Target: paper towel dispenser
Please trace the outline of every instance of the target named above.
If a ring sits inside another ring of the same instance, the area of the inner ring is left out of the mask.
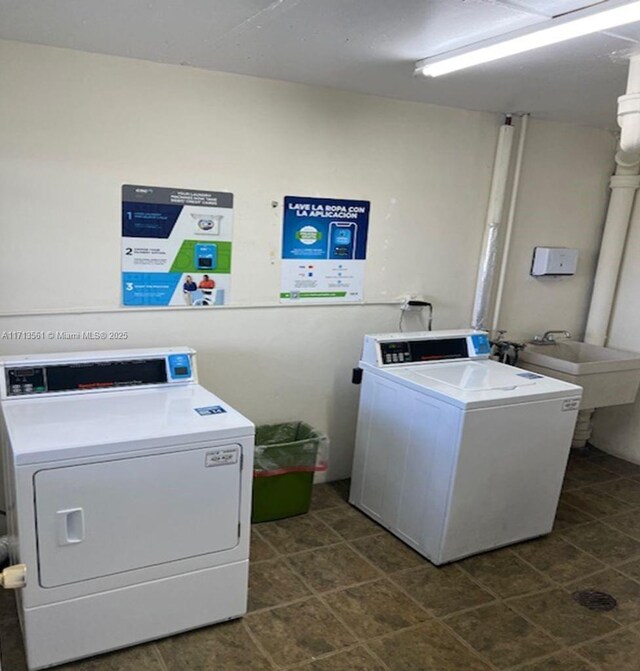
[[[530,274],[535,277],[552,276],[570,276],[576,273],[578,258],[578,250],[564,247],[535,247],[532,262]]]

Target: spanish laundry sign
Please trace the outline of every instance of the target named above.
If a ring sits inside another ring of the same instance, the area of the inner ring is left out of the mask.
[[[282,267],[280,301],[286,303],[357,302],[363,300],[364,265],[366,258],[370,203],[366,201],[286,196],[284,203],[282,249]]]

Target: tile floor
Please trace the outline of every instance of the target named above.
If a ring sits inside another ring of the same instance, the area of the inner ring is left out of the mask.
[[[640,667],[640,467],[597,452],[571,458],[554,531],[550,536],[475,557],[437,569],[346,503],[348,482],[316,485],[310,515],[253,527],[249,614],[243,619],[62,667],[60,671],[257,671],[300,668],[309,671],[478,671],[515,669],[525,671],[637,671]],[[0,597],[0,644],[4,671],[25,671],[20,636],[11,597],[5,592]],[[618,601],[618,608],[608,613],[592,612],[577,604],[570,595],[581,588],[610,592]]]

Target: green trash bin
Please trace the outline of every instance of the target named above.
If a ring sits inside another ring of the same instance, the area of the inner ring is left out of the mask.
[[[257,426],[254,467],[252,514],[252,522],[257,523],[286,518],[306,513],[310,506],[314,473],[327,469],[321,459],[328,443],[327,437],[303,421]]]

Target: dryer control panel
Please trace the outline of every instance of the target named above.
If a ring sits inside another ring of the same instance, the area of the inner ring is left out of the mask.
[[[477,331],[461,331],[437,331],[410,333],[386,334],[365,336],[362,361],[375,365],[384,367],[398,365],[431,363],[462,359],[485,359],[489,357],[491,347],[486,333]]]
[[[186,348],[182,350],[129,350],[117,352],[83,353],[21,357],[12,357],[0,362],[3,374],[0,380],[0,398],[30,397],[37,395],[70,392],[92,392],[144,386],[170,385],[195,382],[193,350]]]

